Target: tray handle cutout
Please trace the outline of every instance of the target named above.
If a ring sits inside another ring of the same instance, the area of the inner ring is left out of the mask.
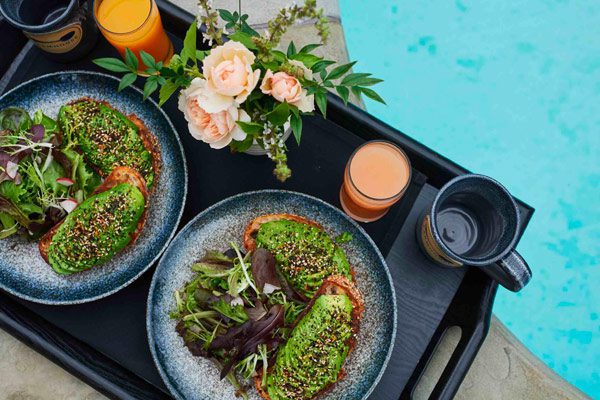
[[[488,332],[492,313],[492,307],[498,284],[481,271],[475,268],[471,268],[466,275],[459,289],[438,328],[431,339],[424,354],[400,396],[400,400],[419,399],[424,397],[416,397],[415,394],[423,394],[419,391],[426,388],[417,389],[420,381],[427,371],[429,365],[436,352],[448,343],[440,345],[446,336],[456,342],[456,329],[460,330],[460,337],[449,359],[428,398],[438,400],[451,400],[457,392]],[[446,356],[449,350],[445,348]]]
[[[440,339],[437,343],[436,347],[427,364],[423,373],[417,382],[413,391],[412,396],[414,400],[421,400],[428,399],[432,393],[435,387],[435,383],[438,382],[455,351],[460,342],[462,335],[462,329],[458,326],[451,326],[444,331]]]

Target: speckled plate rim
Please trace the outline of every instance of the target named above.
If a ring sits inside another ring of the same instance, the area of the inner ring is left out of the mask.
[[[377,376],[372,382],[370,387],[360,400],[366,400],[375,389],[386,370],[394,348],[398,319],[396,294],[393,283],[393,279],[384,258],[376,244],[363,228],[339,209],[321,199],[304,193],[293,191],[274,189],[263,189],[265,190],[250,191],[231,196],[220,201],[207,208],[198,214],[181,229],[171,243],[175,243],[179,237],[185,235],[197,221],[214,210],[223,206],[242,197],[264,194],[286,194],[303,197],[316,202],[331,210],[356,228],[365,238],[375,252],[378,258],[385,267],[385,273],[390,284],[390,288],[393,302],[393,319],[391,339],[388,351]],[[146,317],[146,324],[148,341],[151,354],[160,376],[172,395],[178,399],[185,400],[180,394],[179,391],[171,381],[162,366],[156,353],[154,335],[151,316],[153,307],[152,299],[159,275],[158,273],[162,266],[164,258],[162,258],[154,272],[147,300]],[[169,250],[167,248],[165,255]]]
[[[166,112],[150,97],[145,100],[154,106],[160,112],[167,122],[176,140],[183,163],[183,194],[179,212],[176,218],[176,222],[167,239],[154,258],[137,274],[119,286],[111,290],[98,295],[83,299],[69,300],[51,300],[36,298],[19,292],[5,285],[0,280],[0,289],[22,299],[40,304],[53,305],[70,305],[81,304],[95,301],[109,296],[123,289],[131,284],[147,271],[151,266],[159,260],[170,244],[177,232],[183,213],[187,199],[188,185],[188,175],[187,162],[183,146],[178,133]],[[82,70],[69,70],[56,72],[42,75],[23,82],[6,92],[0,95],[0,100],[19,90],[20,88],[37,81],[60,75],[94,75],[109,79],[119,83],[119,79],[109,74],[94,71]],[[128,90],[133,90],[140,94],[142,100],[143,98],[143,91],[133,85],[125,89]]]

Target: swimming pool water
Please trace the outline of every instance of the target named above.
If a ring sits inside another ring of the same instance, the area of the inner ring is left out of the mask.
[[[387,107],[367,100],[367,107],[370,112],[427,145],[475,172],[489,175],[501,181],[515,195],[536,208],[536,212],[518,248],[533,269],[533,280],[520,294],[499,290],[494,310],[497,316],[544,362],[569,381],[594,398],[600,398],[600,169],[600,1],[541,0],[492,2],[464,0],[444,1],[340,0],[344,28],[351,58],[360,60],[354,71],[370,72],[386,81],[376,89],[387,101]]]

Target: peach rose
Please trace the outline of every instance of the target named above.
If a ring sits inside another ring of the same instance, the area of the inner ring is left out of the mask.
[[[182,91],[179,98],[179,108],[184,114],[186,121],[188,121],[188,128],[193,137],[204,142],[209,144],[211,148],[220,149],[226,147],[233,140],[244,140],[247,134],[237,125],[236,121],[250,122],[250,117],[244,110],[239,109],[235,106],[231,106],[218,112],[210,113],[200,105],[200,99],[206,99],[202,96],[206,91],[206,81],[196,77],[189,88]]]
[[[292,103],[297,102],[302,94],[302,88],[297,78],[285,72],[279,72],[273,73],[269,68],[266,73],[260,88],[263,93],[270,95],[280,102],[285,102]]]
[[[264,77],[260,88],[263,93],[274,97],[277,101],[282,102],[286,101],[288,103],[296,106],[301,112],[310,112],[314,110],[314,95],[307,95],[307,91],[303,89],[297,78],[285,72],[278,72],[274,73],[270,70],[267,70]],[[312,78],[312,72],[306,68],[303,64],[294,60],[289,63],[301,67],[307,80]]]
[[[238,105],[244,102],[248,96],[257,85],[260,77],[260,70],[252,70],[252,65],[255,59],[255,55],[242,44],[234,41],[230,41],[222,45],[212,49],[210,53],[203,61],[203,74],[207,82],[207,87],[211,93],[211,103],[220,107],[227,108],[235,102]],[[212,112],[221,110],[216,110],[212,111],[207,108],[204,109]]]

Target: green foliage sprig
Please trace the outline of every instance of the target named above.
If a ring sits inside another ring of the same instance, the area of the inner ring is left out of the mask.
[[[213,42],[220,46],[223,42],[223,29],[218,27],[218,13],[213,10],[211,4],[211,0],[199,0],[198,3],[200,8],[204,13],[204,15],[200,14],[200,23],[206,25],[206,32],[204,35],[204,39],[208,42],[209,46],[212,46]]]
[[[145,100],[159,88],[159,105],[163,105],[178,89],[188,87],[194,77],[202,77],[198,64],[209,52],[196,49],[197,37],[196,23],[194,22],[188,30],[184,39],[184,45],[180,54],[175,54],[171,59],[167,67],[160,61],[156,61],[153,56],[144,51],[140,51],[140,57],[146,68],[140,70],[138,59],[130,49],[126,47],[125,56],[125,62],[117,58],[99,58],[92,61],[97,65],[112,72],[125,73],[121,79],[118,88],[118,92],[134,84],[138,77],[146,78],[143,91]]]
[[[295,4],[289,7],[281,9],[277,15],[273,19],[268,22],[268,28],[264,36],[255,36],[253,40],[258,50],[258,57],[268,61],[271,57],[270,51],[278,46],[287,29],[293,25],[299,19],[315,19],[315,27],[321,39],[321,43],[326,43],[329,33],[328,21],[324,14],[323,9],[318,9],[316,0],[306,0],[304,4],[300,6]]]
[[[223,9],[218,10],[220,16],[222,20],[226,22],[225,29],[233,29],[233,32],[239,31],[243,32],[252,36],[260,36],[253,28],[248,25],[247,20],[249,18],[248,14],[241,14],[240,12],[236,11],[232,13],[230,11]]]
[[[301,76],[295,75],[301,80],[303,87],[307,88],[308,94],[314,94],[315,98],[315,103],[324,117],[326,116],[327,106],[327,97],[328,90],[335,90],[345,103],[348,104],[350,92],[354,93],[358,98],[362,94],[374,100],[385,104],[385,101],[374,91],[368,87],[384,81],[380,79],[375,78],[369,73],[349,73],[351,69],[356,63],[356,61],[337,66],[329,71],[328,68],[337,63],[309,53],[316,48],[315,45],[306,46],[296,53],[294,42],[289,43],[286,58],[300,61],[311,70],[314,74],[318,74],[319,79],[308,80]],[[293,70],[287,71],[294,74]]]

